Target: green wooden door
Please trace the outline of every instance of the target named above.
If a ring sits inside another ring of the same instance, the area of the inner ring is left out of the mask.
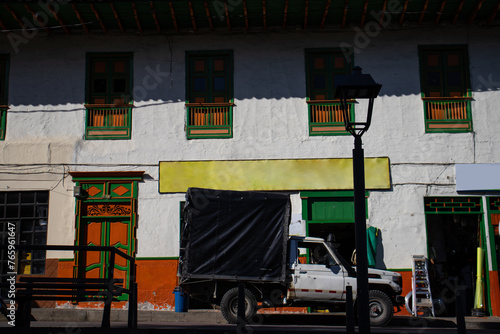
[[[96,179],[77,183],[82,187],[83,197],[77,201],[77,210],[76,215],[77,229],[76,244],[84,246],[113,246],[131,257],[135,257],[136,209],[137,185],[136,181],[114,180],[101,180]],[[76,255],[77,261],[75,271],[78,267],[79,275],[83,273],[86,277],[97,278],[103,278],[108,277],[109,253],[92,251]],[[124,280],[125,287],[127,287],[131,268],[129,261],[116,254],[115,261],[115,269],[112,277]]]

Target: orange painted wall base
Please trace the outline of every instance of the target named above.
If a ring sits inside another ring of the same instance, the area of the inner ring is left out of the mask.
[[[173,291],[177,283],[177,270],[178,260],[174,259],[136,259],[137,268],[138,300],[138,305],[139,309],[157,310],[174,310],[175,304],[175,299]],[[58,272],[58,277],[72,277],[73,273],[74,261],[59,261]],[[93,308],[100,308],[104,303],[86,302],[84,303],[79,303],[74,307]],[[116,302],[112,304],[112,308],[123,308],[127,302]],[[68,303],[62,302],[57,302],[59,306]]]
[[[410,292],[412,291],[412,272],[411,270],[409,271],[398,271],[402,276],[403,283],[402,284],[403,286],[401,295],[404,297]],[[397,316],[407,316],[411,315],[406,309],[405,305],[401,305],[399,311],[394,314]]]
[[[490,289],[490,297],[492,314],[491,315],[496,317],[500,316],[500,285],[498,271],[490,271],[489,273]]]
[[[173,311],[175,308],[175,298],[173,291],[177,284],[177,273],[178,259],[136,259],[137,267],[138,299],[139,309],[160,310],[166,310]],[[59,261],[58,277],[71,277],[73,269],[73,261]],[[406,296],[412,289],[411,285],[412,271],[398,271],[402,275],[403,283],[402,297]],[[283,312],[287,313],[306,312],[305,308],[280,308],[276,309],[262,310],[262,312],[268,313]],[[102,303],[79,303],[77,307],[102,307]],[[410,315],[403,304],[395,315],[406,316]],[[113,308],[123,308],[126,302],[119,302],[112,305]],[[496,275],[496,283],[498,286],[498,275]],[[490,275],[490,281],[494,284]],[[496,309],[500,311],[500,306]],[[496,298],[497,302],[500,299]]]
[[[160,259],[144,260],[139,259],[136,261],[137,267],[138,301],[140,308],[174,310],[175,302],[175,297],[173,293],[174,289],[177,285],[177,272],[178,260],[164,260]]]

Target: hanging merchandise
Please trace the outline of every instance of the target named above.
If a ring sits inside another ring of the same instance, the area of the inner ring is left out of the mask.
[[[376,261],[377,245],[378,241],[377,239],[379,231],[379,229],[373,226],[369,226],[368,228],[367,226],[367,250],[368,266],[372,268],[376,268]]]

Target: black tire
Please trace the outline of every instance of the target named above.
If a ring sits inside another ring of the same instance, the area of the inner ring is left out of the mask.
[[[369,293],[369,298],[370,322],[371,326],[375,326],[379,327],[386,326],[391,320],[393,316],[394,310],[393,304],[391,300],[387,294],[381,291],[377,290],[370,290]]]
[[[232,288],[225,293],[221,301],[221,311],[223,316],[229,324],[237,324],[238,300],[238,295],[239,293],[238,288]],[[245,289],[245,320],[248,324],[255,317],[257,310],[257,302],[255,297],[251,291]]]

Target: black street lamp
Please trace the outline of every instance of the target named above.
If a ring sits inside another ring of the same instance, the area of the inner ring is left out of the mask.
[[[336,76],[336,92],[335,97],[341,100],[346,131],[350,132],[354,137],[353,162],[353,171],[355,218],[356,270],[358,317],[358,325],[359,333],[370,333],[370,318],[367,251],[366,222],[365,190],[364,157],[361,136],[367,131],[370,126],[373,108],[373,101],[377,96],[382,86],[376,83],[370,75],[361,73],[361,68],[357,66],[353,68],[352,74]],[[365,121],[356,121],[350,111],[348,101],[357,99],[369,99],[368,110]]]

